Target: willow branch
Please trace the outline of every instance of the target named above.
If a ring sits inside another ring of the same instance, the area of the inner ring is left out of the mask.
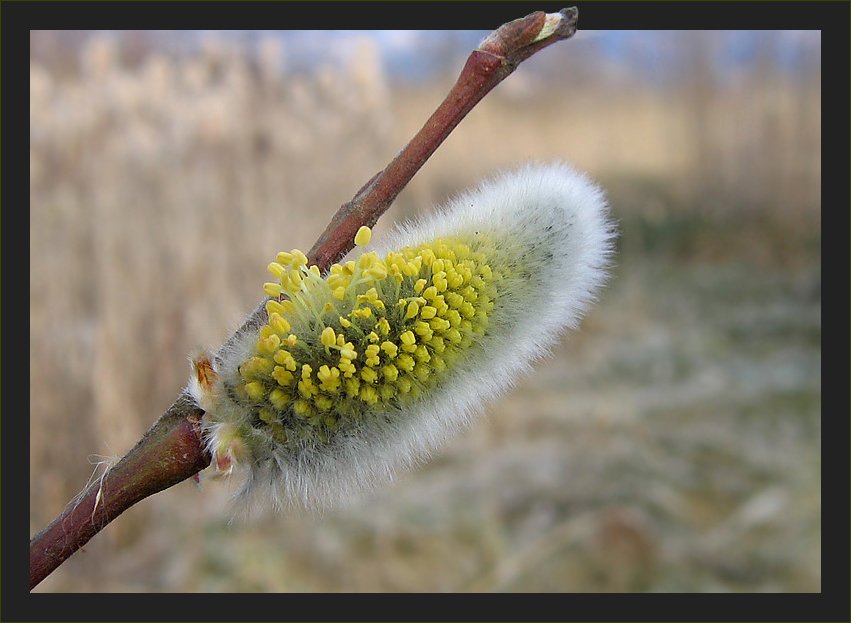
[[[308,254],[309,260],[323,271],[351,250],[355,233],[362,225],[373,226],[415,174],[457,125],[487,93],[514,71],[521,62],[543,48],[559,40],[568,38],[575,33],[578,12],[574,7],[552,14],[537,12],[502,26],[489,35],[469,57],[458,79],[446,97],[416,135],[385,169],[368,181],[349,202],[341,206]],[[30,589],[34,587],[115,518],[135,503],[195,475],[210,464],[200,426],[202,413],[185,391],[123,459],[73,501],[50,525],[32,539],[30,545]],[[263,300],[222,348],[246,331],[253,331],[266,322]]]

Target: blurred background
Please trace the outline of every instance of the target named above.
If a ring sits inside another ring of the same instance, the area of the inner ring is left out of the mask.
[[[605,187],[621,232],[612,280],[578,331],[565,337],[551,359],[422,467],[346,507],[318,516],[300,513],[230,522],[228,486],[218,481],[184,482],[131,508],[39,586],[37,591],[356,591],[775,592],[820,590],[820,36],[818,32],[582,31],[527,60],[467,117],[419,173],[375,229],[378,236],[399,220],[424,212],[490,173],[530,160],[565,160],[587,171]],[[309,248],[335,212],[410,139],[441,100],[484,32],[346,31],[300,32],[32,31],[30,64],[30,403],[30,533],[43,529],[84,486],[98,463],[124,454],[177,396],[189,375],[188,352],[221,343],[262,296],[266,265],[279,249]]]

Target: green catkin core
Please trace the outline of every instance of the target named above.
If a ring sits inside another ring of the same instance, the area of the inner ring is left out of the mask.
[[[492,243],[487,235],[479,235],[470,244],[449,237],[379,256],[374,252],[363,253],[357,260],[333,265],[324,278],[316,266],[309,266],[302,251],[280,252],[267,269],[277,280],[264,285],[264,292],[274,298],[266,303],[268,322],[261,329],[252,354],[239,367],[230,392],[234,399],[254,414],[250,426],[268,433],[278,444],[293,445],[306,441],[327,441],[338,431],[369,418],[386,417],[389,407],[401,407],[434,389],[479,338],[486,334],[503,275],[488,263]],[[361,246],[369,243],[370,230],[362,227],[354,241]]]

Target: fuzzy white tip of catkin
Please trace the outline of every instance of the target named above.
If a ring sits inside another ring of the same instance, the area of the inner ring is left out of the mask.
[[[204,425],[218,470],[242,475],[242,500],[270,501],[278,508],[296,504],[319,510],[392,478],[395,471],[416,464],[532,370],[533,362],[545,356],[566,329],[576,328],[605,281],[616,234],[602,190],[580,172],[559,163],[528,166],[495,176],[418,221],[399,227],[368,254],[359,246],[348,265],[342,262],[325,277],[309,270],[300,252],[281,253],[269,269],[279,281],[265,286],[268,294],[281,298],[269,303],[270,325],[245,333],[211,360],[197,359],[190,390],[205,411]],[[358,232],[359,245],[369,244],[369,230]]]

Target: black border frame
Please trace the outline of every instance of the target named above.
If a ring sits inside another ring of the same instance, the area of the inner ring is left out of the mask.
[[[75,620],[86,621],[184,620],[189,621],[355,620],[586,621],[628,620],[677,621],[850,621],[849,602],[849,412],[849,290],[847,233],[849,229],[849,9],[849,2],[503,2],[307,3],[243,1],[201,2],[120,2],[62,1],[26,2],[2,1],[2,181],[2,299],[2,387],[2,490],[2,596],[0,618],[4,621]],[[28,265],[29,225],[21,232],[28,193],[28,161],[20,156],[28,142],[28,62],[30,29],[129,28],[295,28],[416,28],[489,29],[536,10],[553,11],[578,4],[582,29],[810,29],[822,31],[822,197],[822,224],[823,330],[830,338],[822,342],[822,592],[818,594],[662,594],[344,595],[215,595],[29,594],[25,570],[29,532],[27,506],[16,502],[27,498],[28,478],[21,472],[23,439],[28,439],[27,397],[28,367],[19,363],[28,357],[29,314],[17,301],[24,299],[29,286],[21,265]]]

